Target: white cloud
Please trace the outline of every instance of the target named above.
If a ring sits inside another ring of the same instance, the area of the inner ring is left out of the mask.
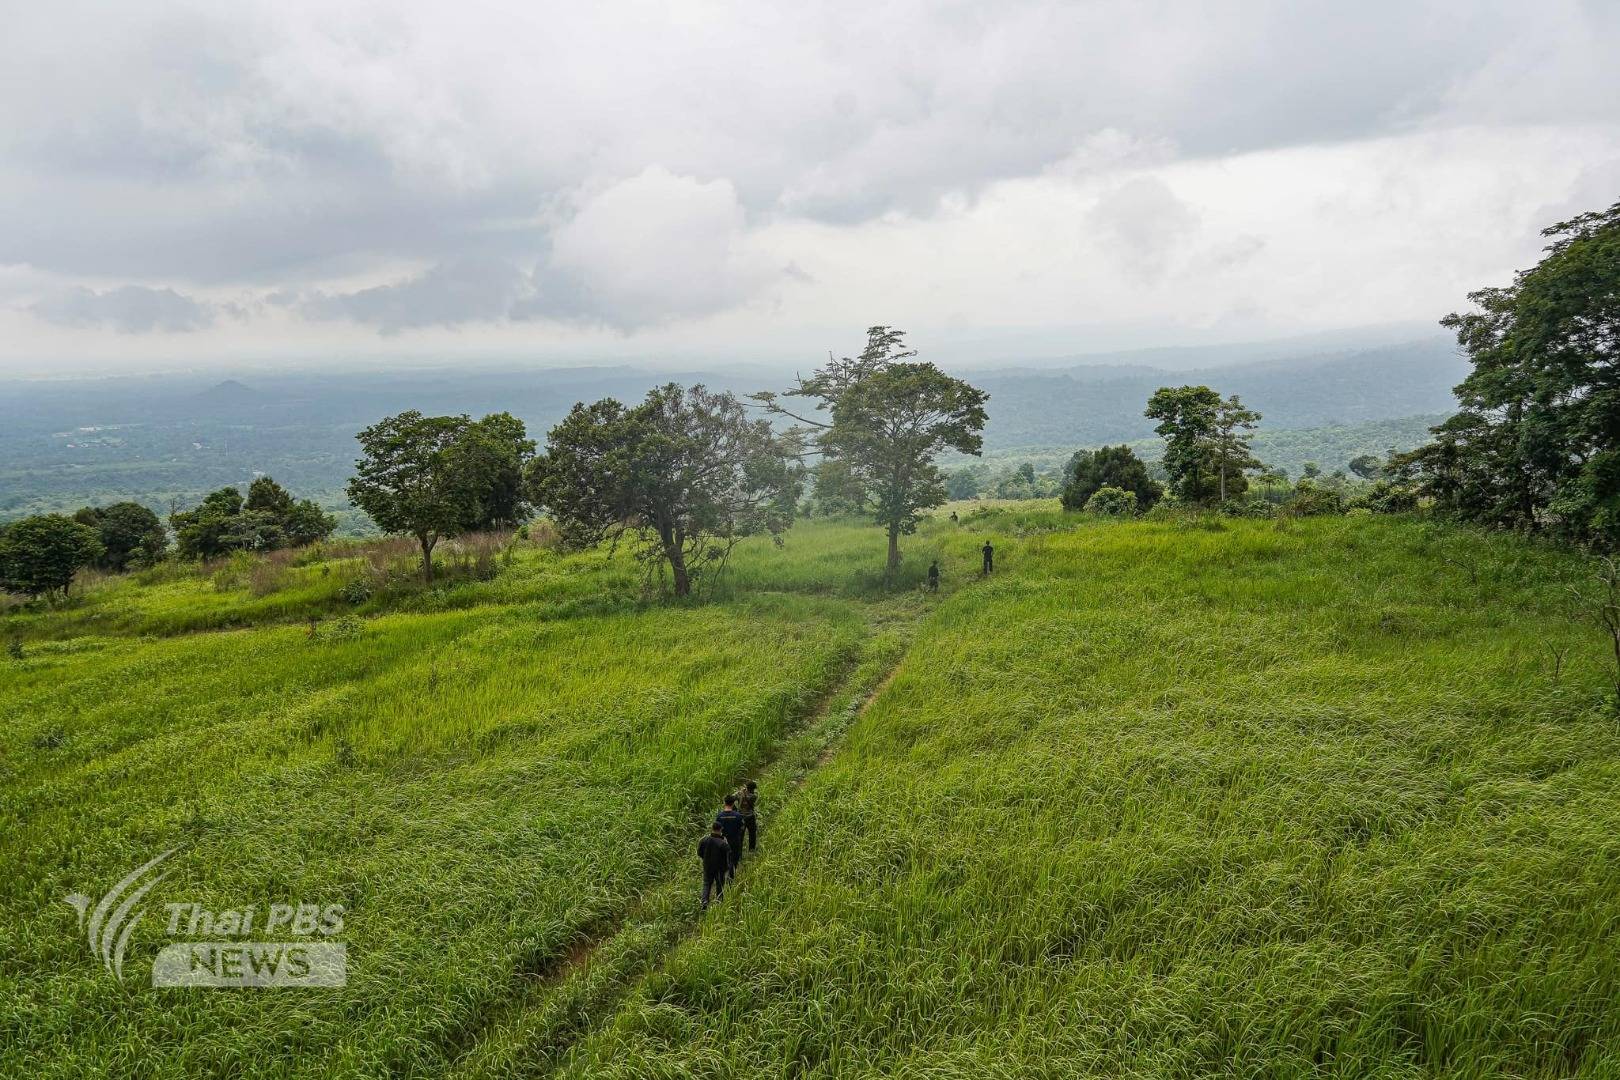
[[[1128,311],[1133,319],[1219,323],[1235,310],[1367,323],[1403,316],[1478,268],[1509,271],[1539,224],[1620,194],[1620,14],[1575,0],[1187,1],[1146,5],[1131,0],[762,4],[732,0],[556,5],[411,0],[100,3],[60,0],[20,6],[0,47],[0,264],[26,265],[88,311],[122,288],[171,291],[204,310],[246,296],[250,318],[190,332],[176,347],[229,351],[232,331],[305,349],[346,338],[350,323],[434,348],[447,327],[469,342],[577,340],[582,324],[653,347],[701,332],[735,351],[809,327],[856,326],[904,307],[911,322],[1067,325]],[[88,314],[43,294],[9,301],[3,357],[74,348],[63,328],[144,324]],[[1304,274],[1321,292],[1292,301],[1295,251],[1305,235],[1322,258]],[[1378,261],[1396,250],[1422,289],[1380,291]],[[159,335],[189,325],[175,314],[144,323]],[[1283,190],[1233,190],[1235,174]],[[1256,174],[1259,161],[1291,161],[1288,171]],[[1451,188],[1473,219],[1444,210]],[[1570,157],[1536,158],[1554,142]]]
[[[777,277],[757,252],[751,250],[745,214],[731,182],[721,179],[702,181],[653,167],[582,199],[580,207],[554,230],[546,278],[562,284],[581,310],[554,301],[541,286],[538,311],[591,315],[611,325],[638,326],[709,314],[748,301]]]

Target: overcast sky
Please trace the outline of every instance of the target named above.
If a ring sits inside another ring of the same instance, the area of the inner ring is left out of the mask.
[[[389,357],[810,357],[855,349],[868,323],[900,324],[926,349],[1053,353],[1270,337],[1345,327],[1432,321],[1536,258],[1543,225],[1620,198],[1620,3],[1407,0],[1190,2],[722,3],[248,2],[8,0],[0,43],[0,372],[139,369],[272,359],[377,362]]]

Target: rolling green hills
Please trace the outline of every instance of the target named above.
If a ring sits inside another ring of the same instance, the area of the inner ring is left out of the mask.
[[[349,602],[365,553],[340,546],[280,568],[105,579],[61,612],[10,612],[0,632],[22,640],[23,659],[0,659],[0,843],[9,872],[0,881],[0,1074],[38,1076],[778,1076],[1613,1075],[1620,1065],[1620,740],[1602,642],[1566,615],[1561,585],[1581,572],[1575,556],[1503,536],[1390,518],[1098,521],[1030,504],[932,520],[909,543],[902,582],[884,587],[878,531],[851,523],[804,522],[781,545],[744,544],[724,584],[690,605],[644,597],[628,560],[519,542],[494,577]],[[167,940],[162,903],[343,903],[349,984],[341,989],[152,989],[150,959]],[[762,779],[762,848],[720,907],[700,916],[693,845],[722,793],[746,775]],[[96,894],[166,848],[180,849],[131,939],[122,983],[91,952],[64,894]],[[937,554],[946,569],[941,594],[920,591],[920,569]],[[998,573],[979,580],[976,549],[992,539]]]

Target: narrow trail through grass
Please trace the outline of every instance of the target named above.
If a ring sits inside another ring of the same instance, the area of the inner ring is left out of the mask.
[[[688,836],[670,851],[663,879],[631,900],[624,910],[586,929],[569,948],[521,977],[530,981],[525,992],[458,1039],[449,1075],[459,1077],[546,1075],[563,1064],[576,1042],[612,1015],[613,1008],[683,940],[699,928],[704,914],[699,907],[691,856],[692,839]],[[860,652],[798,725],[745,774],[759,783],[765,820],[761,848],[744,860],[731,894],[747,889],[749,871],[770,857],[770,821],[813,771],[832,758],[848,728],[891,679],[904,658],[921,611],[904,602],[872,603],[868,615],[873,628]]]

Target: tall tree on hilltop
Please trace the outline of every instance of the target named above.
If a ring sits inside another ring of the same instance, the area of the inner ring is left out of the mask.
[[[290,512],[295,504],[293,497],[290,493],[270,476],[258,476],[250,483],[247,495],[241,508],[246,511],[266,513],[279,518]]]
[[[1210,449],[1217,432],[1222,399],[1215,391],[1205,386],[1160,387],[1150,398],[1144,416],[1161,421],[1154,430],[1167,442],[1163,462],[1173,494],[1184,503],[1205,503],[1217,491],[1211,471]]]
[[[432,551],[441,539],[500,522],[493,515],[507,513],[515,504],[509,491],[513,473],[521,474],[530,443],[522,437],[522,425],[505,414],[496,414],[476,423],[465,415],[429,417],[411,409],[378,422],[357,435],[363,454],[347,487],[348,497],[385,531],[414,537],[421,549],[424,581],[433,581]]]
[[[1212,445],[1212,453],[1219,478],[1219,500],[1224,503],[1230,495],[1241,495],[1248,487],[1246,471],[1262,467],[1262,463],[1253,455],[1250,444],[1252,433],[1261,418],[1261,414],[1244,406],[1237,395],[1232,395],[1221,403],[1217,410],[1216,427]]]
[[[463,458],[462,468],[486,478],[476,529],[512,528],[527,520],[531,512],[525,487],[524,467],[534,454],[536,443],[528,438],[523,422],[506,412],[488,415],[469,425],[455,452]]]
[[[228,486],[209,493],[198,506],[190,510],[178,510],[170,514],[170,524],[175,533],[178,553],[182,558],[212,559],[236,550],[252,549],[256,542],[243,522],[244,500],[239,488]]]
[[[1206,386],[1162,387],[1150,398],[1144,416],[1161,421],[1154,430],[1167,441],[1163,463],[1175,495],[1183,502],[1201,504],[1224,500],[1247,491],[1246,471],[1261,466],[1250,450],[1250,434],[1261,415],[1243,406],[1236,395],[1223,400],[1217,392]]]
[[[1349,470],[1362,480],[1373,480],[1379,477],[1383,471],[1384,463],[1377,455],[1366,453],[1355,455],[1348,463]]]
[[[298,500],[270,476],[259,476],[252,481],[242,508],[244,513],[265,515],[279,533],[278,542],[269,546],[301,546],[323,540],[330,536],[336,525],[335,517],[324,512],[312,499]]]
[[[1549,226],[1542,234],[1553,239],[1537,266],[1519,273],[1511,286],[1480,289],[1467,297],[1479,310],[1447,316],[1441,324],[1455,331],[1474,368],[1456,389],[1461,411],[1434,429],[1435,441],[1396,459],[1391,471],[1418,482],[1439,508],[1482,523],[1514,528],[1549,529],[1575,540],[1620,545],[1620,203]]]
[[[672,383],[651,391],[641,405],[629,409],[613,398],[576,406],[549,434],[546,450],[528,466],[530,497],[551,514],[565,540],[576,547],[634,535],[638,554],[649,566],[668,567],[676,596],[687,597],[701,572],[721,565],[737,541],[754,534],[778,535],[791,526],[802,481],[795,443],[774,433],[768,421],[749,419],[744,406],[730,394],[712,393],[700,385],[685,389]]]
[[[946,502],[945,479],[933,459],[946,448],[977,456],[981,452],[987,394],[963,381],[946,375],[931,363],[912,362],[916,352],[904,347],[904,332],[884,325],[868,328],[866,347],[858,357],[834,359],[784,393],[762,392],[752,398],[770,411],[796,420],[808,451],[837,463],[844,490],[864,500],[877,523],[885,526],[888,542],[886,565],[891,572],[900,565],[899,537],[914,532],[923,511]],[[791,410],[783,404],[783,398],[806,398],[815,403],[812,410]]]

